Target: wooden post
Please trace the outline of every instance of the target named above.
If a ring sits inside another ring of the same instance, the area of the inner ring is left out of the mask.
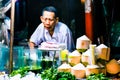
[[[11,73],[13,69],[13,47],[14,33],[14,19],[15,5],[15,0],[11,0],[11,16],[10,29],[10,57],[9,66],[10,64],[9,69],[9,73]]]

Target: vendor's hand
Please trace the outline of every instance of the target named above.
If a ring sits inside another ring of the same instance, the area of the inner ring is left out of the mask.
[[[39,59],[38,58],[37,54],[36,49],[32,48],[34,49],[30,49],[30,59],[35,60]]]

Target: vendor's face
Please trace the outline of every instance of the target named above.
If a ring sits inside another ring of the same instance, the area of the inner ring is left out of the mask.
[[[40,18],[42,22],[43,23],[45,28],[50,31],[51,30],[53,30],[55,26],[56,22],[57,24],[58,19],[54,17],[56,16],[55,15],[54,12],[52,12],[44,11],[42,16]]]

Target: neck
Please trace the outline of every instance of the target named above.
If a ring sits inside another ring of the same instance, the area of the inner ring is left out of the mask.
[[[49,34],[52,36],[54,32],[54,28],[49,30]]]
[[[50,32],[49,30],[49,34],[52,36],[54,32],[52,29]]]

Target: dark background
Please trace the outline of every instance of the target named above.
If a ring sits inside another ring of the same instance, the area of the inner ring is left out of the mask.
[[[75,43],[77,38],[85,34],[85,12],[84,4],[82,4],[80,0],[17,0],[16,4],[15,5],[15,39],[14,43],[16,44],[20,41],[27,38],[29,41],[29,38],[33,32],[37,27],[41,21],[40,20],[41,11],[45,6],[52,5],[56,7],[58,11],[61,23],[62,22],[63,22],[68,25],[71,30],[72,31]],[[108,46],[111,47],[111,58],[116,57],[116,58],[120,58],[119,56],[115,56],[117,55],[120,54],[120,50],[119,52],[120,46],[120,40],[118,45],[114,45],[114,42],[117,42],[119,37],[120,37],[120,28],[117,32],[116,29],[117,28],[112,25],[116,24],[116,22],[120,23],[120,4],[119,6],[120,0],[93,0],[92,5],[93,24],[93,30],[94,38],[93,43],[95,44],[99,44],[103,43]],[[8,16],[10,16],[10,11],[9,11],[5,14]],[[102,39],[101,40],[100,43],[98,42],[98,38]],[[117,33],[113,35],[112,34],[112,33]],[[26,36],[22,36],[22,34],[24,35]],[[21,34],[21,36],[18,35]],[[117,54],[116,55],[112,55],[115,54]],[[119,25],[118,28],[120,27]]]

